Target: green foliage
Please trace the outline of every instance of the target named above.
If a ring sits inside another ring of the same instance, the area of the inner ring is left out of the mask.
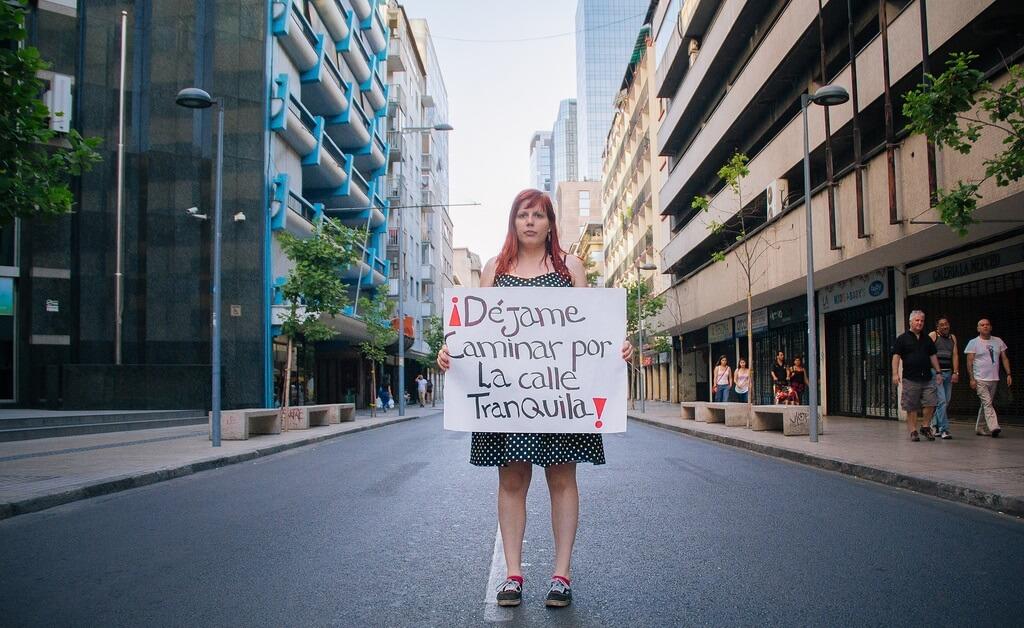
[[[749,175],[749,168],[747,165],[749,161],[749,157],[742,152],[735,152],[727,163],[720,168],[717,174],[738,197],[741,193],[740,186],[742,179]]]
[[[953,53],[947,62],[945,71],[938,76],[928,75],[923,83],[906,95],[902,111],[909,119],[907,131],[924,134],[939,147],[947,147],[967,155],[986,127],[1002,131],[1004,149],[984,161],[985,170],[983,179],[968,181],[959,180],[952,190],[938,190],[936,208],[943,222],[961,236],[967,235],[970,225],[976,222],[973,215],[977,206],[979,186],[989,178],[994,178],[997,186],[1006,186],[1024,177],[1024,67],[1018,64],[1007,68],[1008,80],[997,89],[984,79],[984,74],[970,65],[978,59],[977,53]],[[976,114],[971,113],[977,106],[981,110]]]
[[[646,325],[658,315],[665,306],[665,299],[664,295],[653,296],[651,287],[645,282],[635,280],[622,284],[626,291],[627,301],[627,335],[634,335],[638,332],[640,318],[637,313],[641,313]]]
[[[365,322],[369,339],[359,344],[359,348],[364,357],[375,363],[382,363],[387,357],[386,348],[395,342],[398,337],[398,333],[392,326],[392,318],[394,303],[388,298],[386,286],[380,286],[371,298],[363,296],[359,300],[359,311],[362,318]]]
[[[290,305],[288,312],[282,323],[282,334],[293,339],[302,338],[309,342],[318,342],[328,340],[338,333],[319,320],[322,314],[338,316],[348,303],[348,285],[341,279],[339,270],[359,260],[365,231],[349,228],[325,217],[316,227],[311,238],[301,239],[287,232],[280,232],[277,237],[283,252],[293,264],[283,288],[283,295]]]
[[[663,335],[659,335],[651,338],[650,341],[650,348],[652,352],[659,353],[669,352],[672,347],[671,337]]]
[[[35,75],[50,66],[40,58],[38,49],[31,47],[17,48],[16,44],[25,40],[26,0],[0,1],[0,40],[15,46],[0,46],[0,110],[3,114],[0,118],[0,195],[4,200],[0,213],[0,224],[8,224],[16,218],[51,218],[72,212],[73,196],[69,188],[71,178],[89,170],[101,159],[95,149],[101,144],[98,138],[83,139],[75,129],[65,136],[67,147],[50,144],[57,134],[48,128],[50,112],[40,99],[44,84]]]
[[[600,274],[596,269],[596,262],[588,256],[586,259],[582,260],[586,274],[586,281],[588,286],[593,287],[597,287],[597,281]]]
[[[426,321],[424,332],[424,339],[429,348],[428,356],[422,358],[418,358],[418,362],[425,368],[431,368],[435,366],[436,355],[444,343],[444,332],[442,319],[438,316],[431,316]]]

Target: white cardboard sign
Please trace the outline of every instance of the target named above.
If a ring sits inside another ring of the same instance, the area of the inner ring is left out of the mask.
[[[546,433],[610,433],[626,431],[627,364],[621,356],[626,320],[624,288],[516,288],[453,288],[445,293],[443,319],[451,365],[445,379],[444,428],[456,431]]]

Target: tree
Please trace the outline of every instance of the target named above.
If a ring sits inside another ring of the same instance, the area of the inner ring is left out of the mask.
[[[1024,175],[1024,68],[1019,64],[1007,67],[1009,79],[997,89],[985,79],[984,74],[970,65],[979,58],[976,53],[955,53],[948,59],[945,72],[938,76],[926,75],[926,81],[906,95],[902,111],[910,120],[906,130],[926,135],[937,147],[947,146],[963,154],[969,154],[984,128],[993,129],[1005,135],[1002,140],[1004,149],[984,161],[984,177],[967,181],[959,180],[951,190],[937,189],[935,207],[942,221],[961,237],[967,235],[970,225],[975,223],[974,212],[981,196],[978,192],[981,185],[992,177],[1000,188],[1017,181]]]
[[[391,325],[391,320],[394,303],[388,298],[386,286],[379,286],[372,299],[364,296],[359,298],[359,310],[364,321],[370,338],[359,344],[360,351],[371,364],[371,400],[375,400],[377,387],[376,369],[378,364],[382,364],[387,357],[386,349],[397,340],[404,341]],[[371,416],[375,416],[375,403],[371,402]]]
[[[598,287],[597,283],[600,276],[600,272],[596,268],[597,265],[595,261],[588,256],[587,258],[582,260],[586,274],[586,282],[589,287]]]
[[[26,39],[25,20],[27,0],[0,1],[0,40],[9,44],[0,48],[0,110],[3,114],[0,118],[0,195],[4,200],[0,213],[0,225],[12,223],[15,218],[51,218],[72,212],[73,196],[69,186],[71,178],[89,170],[101,159],[95,149],[100,145],[100,138],[83,139],[75,129],[64,135],[67,146],[58,145],[55,133],[48,127],[48,120],[53,115],[61,115],[68,112],[50,112],[39,97],[43,90],[43,84],[36,74],[49,67],[34,47],[17,47]]]
[[[645,326],[645,333],[649,333],[646,327],[660,313],[665,304],[665,295],[654,295],[651,287],[645,281],[635,280],[623,283],[626,293],[626,303],[627,335],[631,337],[639,349],[634,353],[636,360],[636,365],[633,369],[634,373],[638,373],[643,367],[642,360],[643,347],[639,342],[640,323],[643,322]],[[656,332],[652,330],[651,332],[652,338]]]
[[[295,341],[299,339],[312,343],[327,341],[338,333],[321,320],[321,315],[338,316],[348,303],[348,286],[342,279],[338,271],[360,260],[365,233],[361,230],[349,228],[325,216],[315,227],[311,237],[301,238],[285,231],[280,232],[277,237],[282,250],[293,264],[282,290],[289,307],[282,323],[282,334],[288,338],[282,396],[283,408],[289,405],[290,374]]]
[[[436,355],[444,341],[443,324],[440,316],[431,316],[424,321],[424,340],[429,348],[427,356],[417,358],[417,362],[425,369],[431,369],[435,364]]]
[[[751,385],[748,395],[748,404],[752,404],[755,392],[753,385],[754,370],[753,359],[752,291],[754,284],[764,276],[765,267],[759,264],[762,257],[770,250],[778,250],[780,242],[769,240],[765,229],[754,231],[758,224],[752,211],[745,209],[742,191],[742,180],[749,175],[748,156],[737,151],[719,170],[717,174],[736,196],[738,210],[735,218],[724,224],[713,220],[707,226],[713,234],[732,235],[731,244],[712,253],[711,257],[714,262],[723,262],[731,248],[741,269],[745,284],[747,331],[747,360],[751,373]],[[711,209],[710,199],[705,196],[697,196],[692,202],[691,206],[706,213]]]

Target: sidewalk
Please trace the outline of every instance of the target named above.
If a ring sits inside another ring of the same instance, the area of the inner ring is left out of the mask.
[[[785,436],[779,431],[756,432],[745,428],[703,423],[681,419],[679,405],[648,401],[643,415],[638,408],[626,411],[629,418],[709,440],[909,490],[985,508],[1020,517],[1024,515],[1024,429],[1014,426],[1004,427],[1000,438],[975,436],[973,423],[951,423],[952,440],[910,442],[904,422],[842,417],[826,417],[825,432],[816,443],[811,443],[808,436]]]
[[[0,443],[0,519],[45,509],[70,502],[138,487],[206,470],[237,463],[356,432],[441,413],[443,406],[421,408],[413,404],[408,406],[404,417],[399,417],[396,408],[371,419],[368,410],[357,412],[355,421],[304,430],[287,431],[277,435],[256,436],[247,440],[224,440],[219,450],[211,447],[207,425],[197,425],[125,432],[117,432]]]

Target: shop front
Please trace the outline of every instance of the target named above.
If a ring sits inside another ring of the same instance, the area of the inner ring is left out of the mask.
[[[714,383],[713,378],[714,371],[722,355],[727,358],[730,368],[736,368],[736,346],[733,323],[733,319],[729,318],[709,325],[707,329],[710,352],[710,361],[708,365],[709,375],[709,392]]]
[[[891,380],[891,361],[889,349],[897,334],[893,299],[891,269],[881,269],[831,285],[820,290],[818,296],[819,309],[824,317],[827,387],[827,407],[829,414],[862,417],[898,419],[896,392]]]
[[[708,328],[702,328],[691,332],[685,333],[679,339],[680,348],[679,357],[680,401],[710,401]]]
[[[1018,318],[1024,310],[1024,235],[1017,235],[922,263],[907,266],[907,310],[920,309],[926,313],[926,330],[932,330],[938,317],[943,315],[949,318],[953,335],[958,336],[961,377],[959,383],[953,385],[949,416],[973,421],[978,411],[978,397],[969,387],[963,350],[968,342],[977,335],[977,321],[986,317],[993,325],[992,333],[1007,344],[1012,367],[1019,368],[1024,341],[1024,328]],[[1005,386],[1005,373],[1000,373],[1004,383],[998,387],[995,403],[1001,422],[1024,424],[1024,395]]]

